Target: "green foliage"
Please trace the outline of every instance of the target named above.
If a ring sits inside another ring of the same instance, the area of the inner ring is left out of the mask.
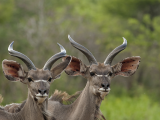
[[[12,16],[12,15],[14,12],[14,0],[1,0],[0,3],[0,25],[1,23],[5,23],[5,22],[10,20]]]
[[[160,105],[156,102],[153,103],[151,99],[147,96],[145,94],[138,97],[129,97],[125,96],[117,97],[112,95],[108,95],[106,99],[102,102],[101,109],[102,112],[107,119],[108,120],[158,120],[159,118]]]
[[[66,36],[70,34],[74,40],[88,48],[94,55],[98,62],[103,62],[110,51],[123,42],[122,36],[126,38],[128,43],[127,48],[122,52],[116,56],[113,62],[113,65],[127,57],[136,56],[141,56],[142,59],[139,68],[135,74],[129,78],[119,77],[115,78],[111,83],[111,93],[103,103],[101,108],[106,117],[110,120],[114,119],[115,120],[128,119],[132,120],[137,119],[156,120],[158,116],[160,95],[160,62],[159,64],[160,56],[159,52],[160,50],[160,41],[159,37],[160,31],[160,0],[79,0],[81,1],[74,0],[33,0],[0,0],[0,62],[4,59],[12,59],[21,63],[26,70],[27,71],[25,64],[20,60],[9,55],[7,49],[8,45],[13,41],[15,41],[14,45],[14,49],[23,53],[29,57],[38,68],[42,68],[47,60],[53,55],[59,51],[59,48],[56,44],[57,42],[63,45],[67,51],[67,53],[81,59],[88,66],[88,62],[84,55],[71,46]],[[12,83],[4,77],[2,68],[0,68],[0,92],[4,99],[2,104],[4,105],[13,102],[20,102],[26,99],[27,95],[27,87],[21,83]],[[57,89],[63,91],[67,91],[70,95],[84,88],[87,81],[80,76],[74,77],[68,77],[64,72],[60,79],[54,81],[51,86],[50,93],[51,94]]]

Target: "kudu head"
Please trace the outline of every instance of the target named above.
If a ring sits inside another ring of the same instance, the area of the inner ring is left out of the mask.
[[[66,69],[65,68],[65,72],[69,75],[75,76],[80,75],[88,79],[90,88],[93,94],[99,96],[103,99],[104,99],[104,96],[108,94],[110,91],[110,87],[111,79],[119,75],[126,77],[133,75],[136,71],[139,65],[140,59],[140,57],[138,56],[126,58],[122,61],[113,66],[111,66],[112,61],[115,56],[121,51],[125,49],[127,45],[127,41],[124,37],[123,40],[124,40],[123,44],[119,46],[112,51],[110,53],[105,60],[104,63],[98,63],[90,51],[83,46],[77,43],[69,36],[68,37],[72,45],[73,46],[77,49],[81,51],[87,58],[90,64],[91,65],[87,66],[80,60],[74,57],[72,57],[72,59],[70,63]],[[65,58],[62,59],[65,60]]]
[[[13,50],[13,41],[9,46],[8,48],[9,54],[22,60],[26,65],[28,69],[27,73],[23,68],[22,65],[12,60],[3,60],[2,65],[3,71],[6,78],[11,81],[19,81],[25,84],[27,84],[28,88],[28,92],[31,97],[32,98],[39,104],[44,102],[48,96],[50,85],[53,81],[55,79],[59,77],[60,77],[61,72],[67,67],[71,59],[70,55],[64,62],[63,62],[59,64],[55,67],[51,69],[52,65],[59,59],[65,56],[66,56],[66,51],[59,43],[61,50],[62,51],[52,56],[45,64],[43,68],[44,69],[39,69],[35,67],[35,66],[29,58],[23,54],[17,51]]]

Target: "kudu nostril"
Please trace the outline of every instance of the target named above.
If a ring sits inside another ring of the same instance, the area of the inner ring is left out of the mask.
[[[104,88],[105,86],[102,82],[101,86]]]
[[[110,84],[103,84],[102,82],[101,86],[105,89],[108,89],[110,86]]]
[[[110,86],[110,84],[107,84],[107,88],[111,87]]]
[[[48,91],[46,90],[38,89],[38,92],[43,95],[44,94]]]
[[[38,89],[38,92],[41,93],[41,90]]]
[[[44,95],[47,91],[48,90],[44,90]]]

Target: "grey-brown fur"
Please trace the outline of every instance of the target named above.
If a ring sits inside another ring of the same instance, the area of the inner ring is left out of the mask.
[[[67,104],[68,105],[74,102],[79,96],[82,92],[83,91],[79,91],[77,92],[73,95],[68,95],[68,93],[59,91],[57,90],[56,89],[54,93],[49,99],[49,101],[57,101],[61,103],[62,104]]]
[[[99,108],[103,98],[101,98],[100,93],[97,93],[93,94],[93,90],[92,85],[93,84],[95,83],[90,81],[92,81],[89,75],[88,76],[86,71],[86,76],[83,76],[89,79],[84,89],[80,95],[72,104],[68,105],[62,105],[61,103],[57,102],[56,103],[56,99],[51,98],[49,101],[49,108],[48,106],[49,111],[52,111],[54,117],[55,115],[56,117],[56,119],[59,120],[64,120],[65,117],[65,119],[66,120],[98,120],[105,119],[101,112]],[[107,72],[106,70],[102,68],[99,72],[97,68],[97,73]],[[56,111],[63,111],[61,115],[60,114],[60,113]],[[98,67],[102,66],[101,65],[100,63]],[[103,79],[101,81],[105,82]],[[66,116],[68,117],[66,119],[65,115]],[[91,70],[94,70],[94,66],[93,69]],[[86,69],[89,70],[89,68]],[[96,81],[95,84],[97,84]],[[55,95],[51,96],[54,97],[54,96]],[[53,100],[52,102],[51,99]],[[67,69],[66,70],[67,72]]]
[[[49,100],[49,111],[52,111],[53,116],[56,116],[56,119],[59,120],[97,120],[103,118],[104,118],[99,109],[101,103],[101,99],[99,96],[98,98],[95,96],[91,94],[90,95],[91,91],[89,89],[89,82],[87,82],[87,84],[83,91],[73,104],[68,105],[64,105],[58,102],[52,101]],[[60,115],[59,111],[62,111],[63,114]]]
[[[1,120],[44,120],[44,116],[42,115],[44,115],[48,118],[45,106],[46,106],[46,101],[42,103],[44,104],[38,105],[38,104],[29,94],[25,104],[21,110],[19,112],[15,113],[9,113],[3,110],[0,111],[0,116]]]
[[[65,70],[65,72],[69,75],[75,76],[80,75],[87,79],[87,83],[85,87],[80,95],[72,104],[68,105],[64,105],[59,102],[53,100],[49,100],[49,104],[48,108],[50,112],[51,110],[54,117],[58,120],[106,120],[102,113],[101,114],[100,107],[101,103],[104,98],[110,91],[110,87],[111,79],[115,77],[116,76],[121,75],[127,77],[133,75],[139,66],[140,58],[139,56],[127,58],[113,66],[111,66],[111,63],[114,57],[121,51],[126,48],[127,42],[124,37],[124,41],[123,44],[119,46],[111,52],[107,58],[106,59],[104,63],[98,63],[90,51],[83,46],[77,43],[69,36],[70,37],[68,37],[72,45],[79,50],[86,56],[90,63],[90,65],[86,66],[82,61],[72,56],[72,60],[68,66]]]
[[[28,85],[28,97],[26,101],[22,104],[19,106],[18,104],[18,108],[10,108],[15,111],[12,111],[8,110],[8,113],[7,110],[7,106],[2,110],[0,112],[0,116],[4,116],[2,120],[29,120],[27,119],[34,120],[44,120],[49,118],[51,114],[48,114],[47,111],[48,102],[48,98],[46,97],[44,101],[41,102],[37,99],[36,94],[38,94],[40,89],[47,91],[44,93],[48,94],[50,85],[51,84],[53,80],[48,82],[49,78],[55,79],[57,75],[61,74],[64,68],[66,68],[68,64],[70,61],[70,57],[64,62],[63,62],[57,66],[56,67],[60,66],[59,67],[61,70],[60,69],[58,73],[56,70],[53,70],[54,68],[50,71],[48,70],[38,69],[37,67],[37,70],[31,70],[27,72],[21,71],[21,73],[26,73],[20,77],[19,78],[20,75],[15,71],[21,69],[15,69],[14,65],[15,66],[17,62],[10,60],[4,60],[2,64],[5,76],[13,76],[8,78],[7,79],[15,81],[20,81]],[[26,78],[31,78],[32,81],[30,81]],[[12,114],[10,113],[9,112],[13,112]],[[60,67],[63,65],[64,67]],[[22,68],[21,68],[22,70],[24,69]],[[54,74],[57,73],[56,75]],[[15,77],[16,76],[17,76],[19,77]],[[14,79],[11,78],[13,77]],[[52,119],[54,118],[53,116]],[[11,71],[13,72],[10,72]]]
[[[127,77],[133,75],[137,69],[139,65],[140,59],[140,57],[138,56],[127,58],[113,66],[111,66],[111,63],[116,54],[123,50],[126,46],[127,42],[125,40],[124,44],[119,47],[115,48],[116,51],[113,50],[110,55],[105,61],[104,63],[98,63],[91,53],[84,47],[81,45],[72,40],[69,35],[69,37],[70,41],[73,46],[85,54],[88,59],[90,63],[90,66],[86,66],[82,61],[72,56],[72,60],[68,66],[65,70],[65,72],[69,75],[75,76],[80,75],[87,79],[87,83],[81,94],[79,96],[74,102],[68,105],[66,105],[62,104],[63,100],[60,98],[63,98],[62,94],[63,95],[65,96],[65,94],[58,93],[58,92],[51,97],[48,102],[48,109],[55,118],[57,120],[106,120],[102,113],[101,114],[100,107],[101,103],[104,98],[110,91],[110,87],[111,79],[119,75]]]
[[[57,65],[55,68],[51,69],[51,68],[54,63],[55,62],[62,57],[64,57],[66,53],[65,49],[60,45],[61,49],[61,52],[56,54],[49,59],[46,63],[44,68],[40,69],[36,68],[32,62],[28,57],[21,53],[14,50],[13,49],[13,41],[9,46],[8,50],[11,55],[20,58],[27,66],[29,71],[25,71],[21,65],[15,61],[11,60],[3,60],[2,65],[3,70],[4,74],[8,80],[13,81],[18,81],[23,83],[27,85],[28,89],[28,97],[26,101],[21,104],[19,108],[12,108],[11,107],[12,111],[8,110],[9,111],[6,110],[7,106],[1,109],[0,110],[0,119],[3,120],[49,120],[47,119],[55,120],[54,116],[51,119],[51,114],[47,111],[48,105],[48,97],[50,85],[57,76],[60,76],[61,72],[67,67],[70,62],[71,58],[70,56],[63,62]],[[11,112],[17,112],[15,113],[9,113]]]
[[[14,103],[4,106],[3,109],[4,110],[8,112],[15,113],[19,112],[24,106],[26,102],[26,100],[21,103]]]

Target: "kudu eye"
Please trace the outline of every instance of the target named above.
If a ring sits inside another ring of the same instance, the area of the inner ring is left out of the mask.
[[[51,82],[52,78],[49,78],[48,81]]]
[[[32,78],[28,78],[28,81],[31,82],[33,81]]]
[[[90,75],[93,76],[96,74],[94,72],[90,72]]]
[[[110,71],[109,76],[112,76],[112,73]]]

